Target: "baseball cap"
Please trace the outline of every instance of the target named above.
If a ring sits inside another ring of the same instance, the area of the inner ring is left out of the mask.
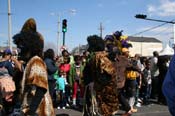
[[[10,49],[8,48],[4,50],[4,54],[9,55],[13,54],[12,53]]]

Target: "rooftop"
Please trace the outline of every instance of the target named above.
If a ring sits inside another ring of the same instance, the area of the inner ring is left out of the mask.
[[[133,42],[149,42],[162,43],[161,41],[155,38],[151,37],[140,37],[128,36],[128,39]]]

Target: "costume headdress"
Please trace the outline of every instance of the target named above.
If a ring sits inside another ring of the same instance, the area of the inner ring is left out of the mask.
[[[131,45],[133,44],[129,43],[128,38],[128,36],[122,35],[122,32],[124,31],[117,31],[111,35],[106,35],[105,39],[105,43],[108,50],[110,53],[112,51],[114,47],[117,47],[120,51],[121,53],[122,48],[128,48],[133,46]]]
[[[89,47],[88,50],[90,52],[104,51],[105,49],[105,45],[104,40],[100,37],[96,35],[91,35],[93,36],[88,36],[87,40],[88,42]]]
[[[37,31],[36,23],[34,19],[32,18],[31,18],[27,20],[24,24],[20,32],[17,34],[13,36],[13,41],[17,46],[19,48],[24,51],[30,51],[32,56],[39,55],[37,56],[42,56],[43,49],[44,45],[44,40],[41,34],[38,32]]]

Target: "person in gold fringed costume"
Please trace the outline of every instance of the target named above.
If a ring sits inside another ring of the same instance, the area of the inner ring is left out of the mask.
[[[19,70],[23,73],[23,77],[15,77],[17,78],[21,78],[21,80],[17,81],[16,80],[16,85],[18,85],[15,99],[20,105],[21,110],[20,115],[31,116],[55,116],[51,98],[49,94],[48,84],[47,69],[45,64],[43,60],[43,54],[44,40],[42,36],[37,30],[35,19],[31,18],[27,20],[19,33],[13,36],[13,40],[14,44],[16,44],[18,49],[20,50],[18,60],[20,61],[18,67],[19,65]],[[21,101],[20,103],[18,102]]]
[[[108,53],[105,50],[105,44],[102,38],[97,36],[98,35],[92,35],[94,36],[89,36],[87,39],[89,47],[88,50],[90,53],[89,59],[87,59],[87,63],[84,69],[84,74],[83,72],[85,88],[85,93],[84,98],[85,100],[83,112],[83,116],[111,116],[117,112],[119,108],[118,100],[118,96],[116,86],[117,88],[116,77],[116,70],[111,62],[108,57]]]

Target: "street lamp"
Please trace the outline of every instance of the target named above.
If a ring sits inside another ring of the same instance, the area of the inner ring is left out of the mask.
[[[174,40],[174,46],[175,44],[175,22],[173,21],[167,21],[156,19],[147,18],[147,15],[141,14],[137,14],[136,13],[135,18],[149,20],[159,22],[163,22],[173,24],[173,28]]]

